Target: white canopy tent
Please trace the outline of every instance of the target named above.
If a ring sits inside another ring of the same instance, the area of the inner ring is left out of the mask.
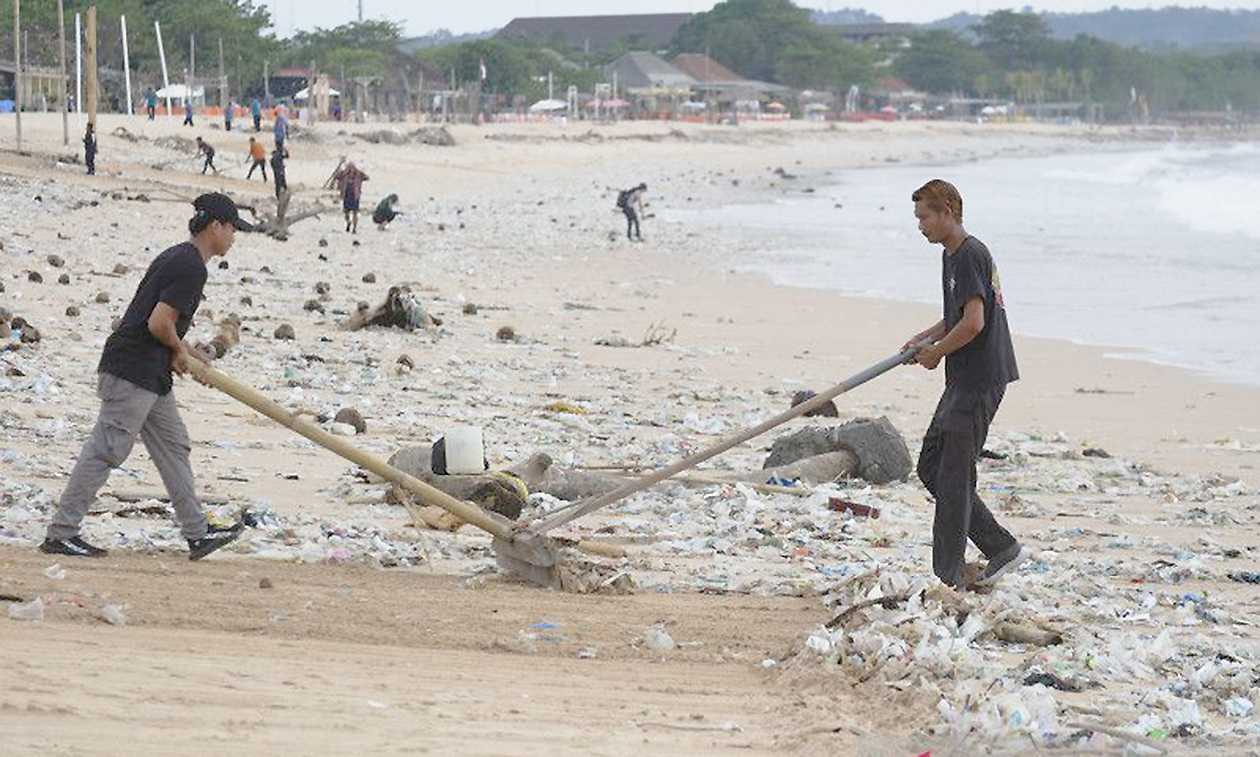
[[[549,112],[559,111],[568,109],[569,105],[566,101],[551,99],[545,99],[537,102],[530,106],[528,110],[532,113]]]
[[[309,87],[299,90],[294,96],[294,101],[304,101],[309,99]],[[341,93],[335,89],[329,88],[328,95],[332,97],[340,97]]]
[[[171,84],[156,91],[157,98],[183,101],[189,97],[189,88],[183,84]],[[205,95],[205,86],[198,86],[191,89],[193,101],[204,101]]]

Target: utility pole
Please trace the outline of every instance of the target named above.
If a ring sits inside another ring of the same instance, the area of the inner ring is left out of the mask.
[[[358,0],[358,22],[362,23],[364,19],[363,8],[363,0]]]
[[[120,19],[122,42],[125,82],[127,110],[128,115],[134,114],[129,63],[129,57],[126,21],[124,14]]]
[[[271,94],[269,84],[269,61],[264,60],[264,69],[263,73],[264,83],[264,103],[266,107],[270,107]]]
[[[81,114],[83,110],[82,104],[83,100],[82,93],[82,75],[83,71],[82,60],[82,41],[81,14],[75,13],[75,23],[76,73],[76,113]]]
[[[228,90],[228,80],[225,70],[223,41],[221,36],[219,39],[219,57],[220,79],[220,101],[221,107],[225,109],[229,108],[231,103]]]
[[[87,9],[86,26],[86,42],[85,47],[87,71],[87,95],[88,121],[95,130],[98,103],[97,62],[97,7],[93,5]]]
[[[15,73],[15,95],[16,105],[15,109],[16,125],[16,141],[17,151],[21,153],[22,143],[21,114],[22,110],[22,84],[20,11],[20,0],[14,0],[14,51]]]
[[[68,93],[68,80],[66,68],[67,61],[66,56],[65,26],[64,11],[64,0],[58,0],[59,39],[60,43],[60,63],[62,80],[61,107],[63,119],[63,146],[69,146],[68,129],[68,107],[65,101]]]
[[[172,114],[170,91],[170,87],[167,64],[164,52],[164,48],[160,26],[160,22],[156,21],[154,23],[163,78],[163,88],[166,93],[165,100],[167,112],[168,116]]]

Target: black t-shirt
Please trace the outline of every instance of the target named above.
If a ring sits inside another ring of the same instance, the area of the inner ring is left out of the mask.
[[[1019,376],[1010,335],[997,267],[987,247],[972,235],[952,255],[944,251],[942,258],[942,280],[945,324],[948,332],[961,320],[966,302],[978,296],[984,299],[984,328],[970,343],[946,357],[946,382],[981,389],[1004,385],[1018,380]]]
[[[176,330],[181,339],[186,335],[200,302],[207,277],[207,269],[197,248],[189,241],[164,250],[150,265],[117,329],[107,339],[97,371],[117,376],[159,395],[168,394],[172,387],[170,350],[153,336],[148,327],[148,320],[157,303],[164,302],[178,311]]]

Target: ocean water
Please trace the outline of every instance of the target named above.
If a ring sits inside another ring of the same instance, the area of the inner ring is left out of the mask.
[[[1019,333],[1116,348],[1110,353],[1192,369],[1231,382],[1260,385],[1260,145],[1180,146],[1131,151],[990,160],[938,167],[890,165],[833,175],[833,184],[766,204],[730,206],[702,211],[674,210],[662,214],[693,226],[718,225],[756,230],[752,238],[768,240],[725,264],[766,274],[780,284],[837,290],[856,295],[939,303],[939,246],[929,245],[918,232],[909,197],[913,189],[935,176],[954,182],[963,196],[965,228],[988,245],[1001,271],[1010,324]]]

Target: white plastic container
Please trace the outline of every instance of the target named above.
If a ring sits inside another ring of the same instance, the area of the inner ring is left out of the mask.
[[[484,473],[485,468],[485,455],[482,428],[473,426],[459,426],[449,429],[445,435],[446,473],[454,475],[468,475]]]

